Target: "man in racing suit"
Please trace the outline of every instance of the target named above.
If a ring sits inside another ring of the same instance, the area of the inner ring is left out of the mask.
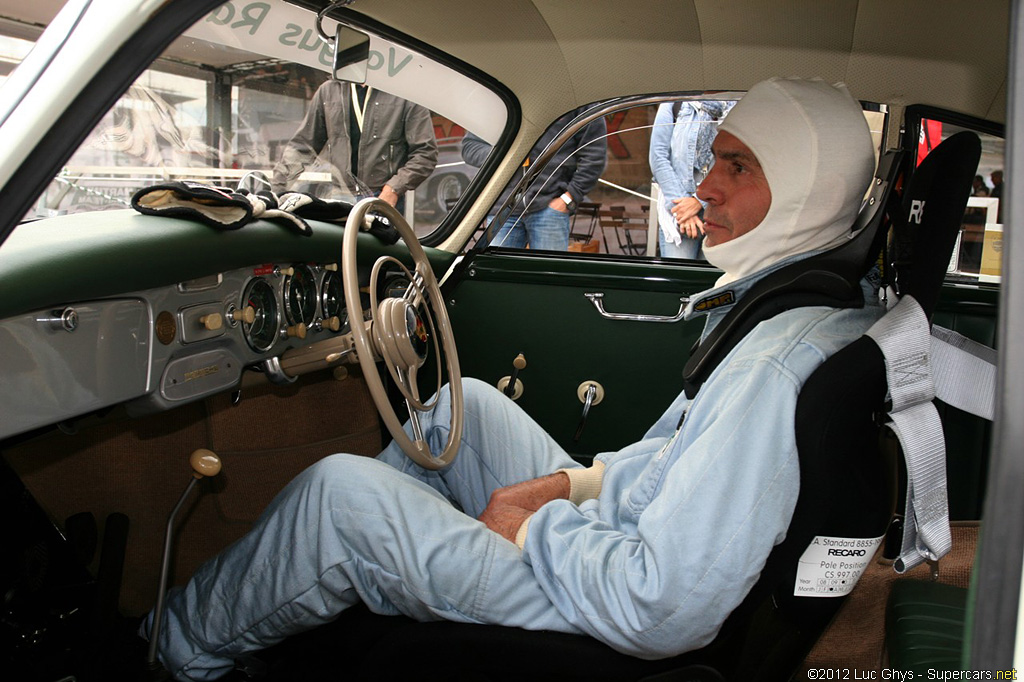
[[[621,651],[644,658],[666,657],[706,645],[755,583],[773,546],[784,538],[796,501],[800,476],[792,415],[802,384],[827,357],[866,331],[883,312],[868,290],[864,309],[800,308],[779,314],[753,329],[718,366],[691,401],[682,392],[638,442],[597,457],[592,467],[582,468],[513,402],[482,382],[465,379],[465,428],[458,456],[444,471],[423,471],[393,444],[376,458],[335,454],[310,467],[281,491],[248,535],[200,568],[187,585],[171,594],[158,654],[178,679],[213,679],[230,670],[234,658],[335,618],[344,608],[361,601],[377,613],[588,634]],[[685,315],[707,314],[706,335],[763,275],[839,243],[847,237],[872,174],[874,159],[870,135],[860,108],[843,87],[809,80],[774,79],[755,85],[727,117],[714,144],[716,163],[698,191],[705,203],[706,257],[725,271],[714,288],[693,298]],[[420,417],[425,437],[436,452],[445,446],[449,421],[446,390],[434,412]]]

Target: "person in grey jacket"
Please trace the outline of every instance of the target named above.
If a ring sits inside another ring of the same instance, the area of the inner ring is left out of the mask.
[[[345,188],[358,199],[360,184],[394,207],[405,193],[413,190],[432,173],[437,163],[438,151],[429,109],[374,88],[330,79],[320,86],[314,95],[304,121],[286,146],[281,159],[274,169],[273,187],[276,192],[306,190],[299,176],[320,159],[328,164],[336,187]],[[359,181],[353,183],[353,174]]]
[[[490,241],[497,246],[563,251],[568,249],[571,216],[578,205],[594,187],[606,167],[607,160],[606,125],[601,117],[576,132],[552,157],[513,207],[512,212]],[[573,118],[583,112],[581,108],[564,115],[548,128],[531,150],[523,165],[523,173]],[[491,145],[472,133],[466,133],[460,146],[463,158],[469,165],[480,167],[492,149]],[[500,207],[512,192],[519,179],[518,174],[504,190],[495,206]]]
[[[235,658],[336,618],[343,610],[361,601],[376,613],[587,634],[620,651],[652,660],[705,646],[755,583],[773,546],[785,538],[800,487],[793,415],[802,384],[825,359],[864,333],[884,311],[875,295],[861,308],[802,307],[783,312],[753,328],[713,372],[691,401],[683,391],[640,439],[615,452],[600,453],[588,469],[578,463],[514,402],[482,381],[464,378],[465,422],[459,456],[440,472],[421,469],[393,443],[376,458],[339,454],[321,460],[294,479],[270,505],[250,533],[198,570],[187,585],[171,594],[158,648],[160,659],[178,680],[211,680],[229,672]],[[816,81],[774,79],[754,86],[728,117],[714,143],[715,164],[697,192],[706,208],[707,258],[724,271],[715,288],[691,297],[686,318],[706,315],[705,337],[763,276],[847,239],[874,168],[873,142],[859,105],[844,88]],[[434,453],[443,448],[449,433],[450,393],[444,389],[434,410],[421,415],[422,432]]]

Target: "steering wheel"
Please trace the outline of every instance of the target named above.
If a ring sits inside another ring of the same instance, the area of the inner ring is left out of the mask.
[[[451,326],[438,284],[427,257],[414,232],[401,214],[389,204],[377,198],[368,198],[358,201],[347,218],[342,253],[342,270],[345,299],[358,360],[372,397],[389,432],[408,457],[425,469],[436,470],[451,464],[458,451],[463,425],[463,400],[461,374]],[[400,261],[390,256],[379,257],[372,268],[369,287],[371,301],[370,318],[366,321],[360,297],[357,254],[359,229],[369,218],[370,213],[381,215],[396,229],[408,248],[415,269],[412,273]],[[435,408],[441,386],[441,357],[438,336],[441,340],[450,387],[450,414],[448,440],[442,453],[435,458],[423,436],[419,414]],[[411,282],[403,296],[377,301],[377,279],[384,263],[397,264]],[[413,438],[409,437],[390,402],[376,367],[377,360],[383,360],[407,404]],[[433,399],[428,404],[421,401],[416,373],[425,363],[432,340],[437,363],[437,384]]]

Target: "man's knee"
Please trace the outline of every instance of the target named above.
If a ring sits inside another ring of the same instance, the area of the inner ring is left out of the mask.
[[[365,489],[369,482],[381,477],[383,468],[388,466],[374,458],[348,454],[335,454],[326,457],[311,465],[294,480],[292,485],[309,491],[315,491],[322,498],[335,493],[346,494],[346,489],[353,486],[359,489]]]
[[[478,379],[470,377],[464,377],[462,382],[464,398],[467,403],[471,401],[475,402],[492,400],[503,397],[501,392],[495,387]]]
[[[485,405],[496,401],[507,400],[499,390],[493,386],[476,378],[468,377],[462,377],[462,391],[464,406],[468,408],[478,405]],[[450,411],[451,399],[451,385],[446,383],[440,390],[438,405],[447,415]]]

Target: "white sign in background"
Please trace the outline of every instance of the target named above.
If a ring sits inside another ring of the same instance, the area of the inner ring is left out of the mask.
[[[495,93],[469,78],[403,47],[372,34],[367,69],[367,84],[390,93],[418,103],[471,131],[492,144],[498,140],[507,120],[506,107]],[[320,39],[315,25],[316,14],[276,0],[251,2],[226,2],[184,33],[189,37],[246,51],[258,56],[280,59],[327,71],[332,69],[332,49]],[[322,25],[326,35],[333,35],[338,22],[326,18]]]

